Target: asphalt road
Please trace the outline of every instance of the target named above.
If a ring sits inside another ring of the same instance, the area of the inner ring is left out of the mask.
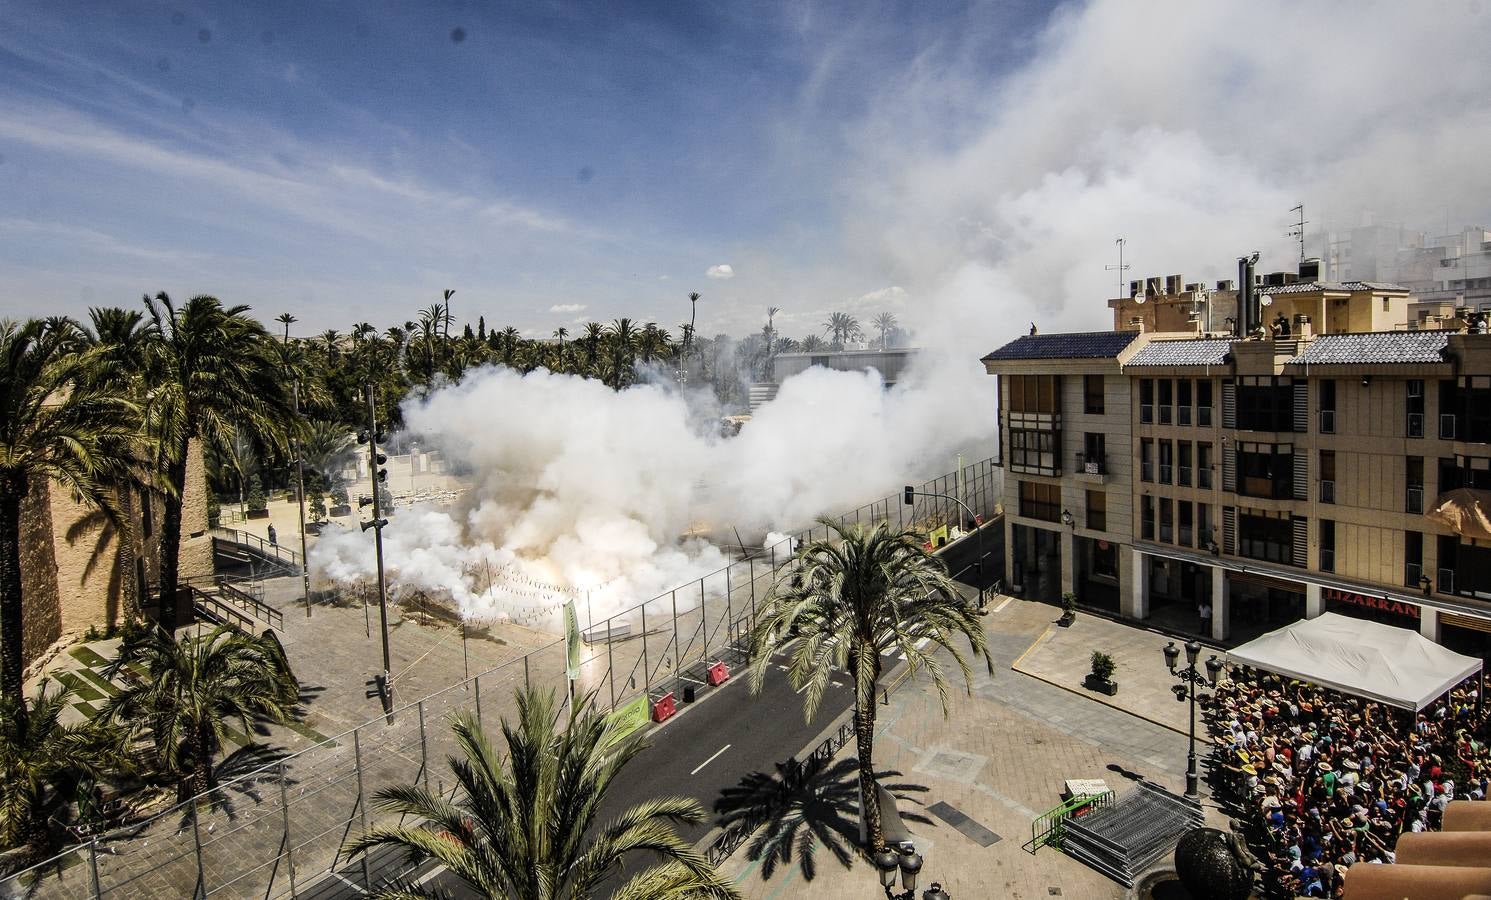
[[[702,825],[679,828],[680,836],[694,844],[711,830],[713,805],[723,789],[733,786],[751,772],[774,772],[774,764],[809,749],[808,744],[853,704],[847,675],[836,673],[813,721],[805,721],[801,696],[793,690],[785,673],[787,656],[778,653],[758,694],[752,695],[744,671],[733,672],[731,680],[717,688],[699,687],[698,700],[646,734],[650,746],[635,758],[609,793],[600,818],[604,822],[626,807],[656,796],[675,795],[695,798],[711,817]],[[1002,566],[997,565],[999,530],[996,523],[985,532],[983,575],[976,578],[973,562],[979,556],[976,538],[971,536],[945,549],[942,555],[954,576],[967,587],[989,586]],[[458,879],[427,864],[407,876],[459,898],[478,898]],[[358,897],[362,893],[349,881],[334,874],[301,895],[327,900]],[[403,868],[403,855],[389,852],[373,858],[372,871],[393,874]],[[887,658],[883,679],[889,680],[901,661]],[[347,867],[349,875],[361,874],[359,865]]]

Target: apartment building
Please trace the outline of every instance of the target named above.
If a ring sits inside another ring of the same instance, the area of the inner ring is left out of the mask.
[[[1407,317],[1409,295],[1398,285],[1301,281],[1267,284],[1248,273],[1235,299],[1238,333],[1124,331],[1023,336],[983,358],[987,371],[999,376],[999,411],[1005,482],[1007,583],[1027,597],[1053,601],[1070,590],[1081,603],[1165,628],[1233,643],[1328,610],[1409,626],[1466,653],[1491,655],[1491,541],[1479,503],[1491,511],[1491,335],[1458,331],[1393,331]]]

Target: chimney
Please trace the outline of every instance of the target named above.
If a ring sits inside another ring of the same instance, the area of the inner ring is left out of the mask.
[[[1130,318],[1129,324],[1131,330],[1135,331],[1141,334],[1145,333],[1145,323],[1143,317],[1137,315]]]
[[[1295,334],[1299,339],[1307,341],[1313,337],[1311,317],[1303,313],[1295,315],[1294,319],[1295,329]]]
[[[1256,251],[1250,255],[1238,258],[1238,278],[1241,288],[1238,299],[1239,319],[1239,337],[1246,338],[1262,325],[1261,318],[1261,311],[1258,305],[1260,294],[1254,269],[1260,254]]]

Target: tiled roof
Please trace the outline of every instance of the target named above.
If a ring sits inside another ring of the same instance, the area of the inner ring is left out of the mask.
[[[984,360],[1012,360],[1104,358],[1114,358],[1138,336],[1138,332],[1104,332],[1024,335],[985,356]]]
[[[1267,286],[1260,288],[1261,294],[1279,294],[1306,293],[1320,291],[1334,291],[1351,292],[1368,290],[1386,292],[1409,292],[1409,288],[1393,283],[1352,281],[1346,282],[1299,282],[1277,286]]]
[[[1125,363],[1125,368],[1140,366],[1188,366],[1221,365],[1230,349],[1232,338],[1216,339],[1162,340],[1154,340],[1140,350]]]
[[[1443,352],[1448,344],[1449,331],[1409,331],[1330,334],[1318,336],[1289,362],[1299,364],[1363,364],[1436,363],[1444,361]]]

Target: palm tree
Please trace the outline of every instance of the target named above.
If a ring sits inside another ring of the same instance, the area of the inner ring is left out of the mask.
[[[897,324],[897,320],[893,313],[887,312],[882,312],[876,316],[872,323],[879,333],[880,339],[880,348],[882,351],[888,348],[887,340],[889,333],[895,329]]]
[[[104,712],[113,721],[125,722],[145,733],[152,742],[161,770],[177,780],[179,801],[194,797],[216,786],[215,758],[228,736],[227,721],[237,719],[244,733],[250,732],[253,722],[287,722],[297,718],[301,690],[280,647],[272,638],[244,634],[225,625],[202,635],[184,634],[178,641],[161,628],[140,629],[129,634],[103,672],[112,679],[129,666],[145,673],[104,703]]]
[[[608,329],[611,343],[612,358],[613,388],[620,389],[630,382],[631,370],[635,355],[637,340],[637,333],[630,317],[614,320]]]
[[[558,360],[558,369],[563,369],[565,360],[565,342],[569,335],[569,330],[562,326],[554,330],[553,337],[559,341]]]
[[[969,684],[972,672],[953,639],[964,634],[976,654],[983,656],[992,675],[993,667],[980,620],[948,574],[944,563],[924,548],[924,537],[909,531],[893,533],[884,521],[867,528],[823,518],[818,521],[837,536],[803,545],[796,557],[796,567],[785,572],[772,588],[753,628],[751,685],[758,692],[775,652],[792,640],[789,679],[804,694],[804,714],[810,722],[836,669],[846,670],[853,681],[862,817],[871,853],[884,846],[873,760],[876,690],[885,654],[903,654],[912,673],[925,668],[933,680],[946,714],[948,686],[942,664],[932,656],[938,646],[949,651]]]
[[[655,798],[624,810],[608,824],[599,821],[600,806],[621,772],[646,746],[638,740],[617,741],[612,728],[589,700],[572,708],[561,728],[552,691],[517,690],[517,723],[501,722],[505,753],[492,745],[473,716],[459,714],[451,725],[462,756],[448,761],[459,790],[456,801],[416,784],[379,790],[372,803],[382,812],[415,822],[375,826],[346,845],[350,857],[384,846],[401,848],[417,859],[435,859],[467,883],[479,896],[509,900],[587,900],[633,856],[658,854],[664,862],[634,875],[613,896],[627,900],[738,898],[740,894],[674,831],[674,823],[697,824],[705,813],[692,798]],[[422,893],[386,890],[374,896],[396,898],[428,896]]]
[[[124,454],[139,425],[138,407],[123,396],[99,389],[98,367],[107,363],[102,349],[81,350],[82,334],[75,324],[30,320],[22,324],[0,320],[0,697],[21,697],[24,665],[21,554],[21,505],[33,488],[50,479],[71,492],[77,500],[118,522],[117,509],[108,489],[111,479],[125,471],[130,461]]]
[[[96,719],[64,726],[62,716],[72,698],[72,690],[65,686],[53,692],[45,679],[38,694],[26,704],[22,699],[8,696],[0,699],[0,847],[9,848],[25,843],[39,856],[50,850],[52,843],[48,821],[55,809],[65,802],[80,778],[98,779],[128,772],[132,767],[123,732],[106,721]]]
[[[600,345],[604,335],[604,327],[598,322],[591,321],[586,323],[584,336],[580,339],[585,355],[585,368],[587,374],[593,373],[597,368],[599,357]]]
[[[247,315],[247,306],[224,307],[218,299],[208,296],[193,297],[178,310],[164,292],[144,300],[152,321],[152,337],[147,346],[147,368],[154,388],[147,413],[147,427],[165,471],[166,495],[160,551],[160,624],[170,632],[176,627],[174,599],[179,585],[179,555],[189,444],[194,438],[223,446],[242,430],[263,445],[283,449],[299,425],[290,390],[271,340],[260,323]]]
[[[288,344],[289,330],[289,326],[299,320],[293,315],[287,312],[276,317],[276,320],[284,325],[284,335],[283,342]]]
[[[862,329],[856,317],[849,313],[835,312],[823,323],[825,333],[831,335],[831,345],[836,349],[842,349],[847,341],[862,334]]]
[[[815,334],[810,334],[802,339],[799,343],[799,349],[803,352],[812,352],[821,349],[825,346],[821,337]]]

